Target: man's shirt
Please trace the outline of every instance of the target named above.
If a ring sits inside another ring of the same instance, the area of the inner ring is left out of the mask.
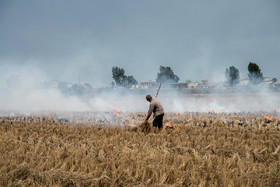
[[[159,115],[164,114],[164,110],[161,104],[156,98],[152,98],[152,100],[150,104],[150,107],[148,113],[149,118],[153,112],[153,117],[155,117]]]

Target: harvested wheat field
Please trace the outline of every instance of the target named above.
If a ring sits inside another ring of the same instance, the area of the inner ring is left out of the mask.
[[[264,114],[230,114],[200,113],[168,113],[165,117],[165,121],[169,120],[169,126],[157,134],[150,133],[150,126],[140,125],[146,115],[142,113],[115,114],[110,118],[108,113],[103,115],[86,113],[73,114],[69,113],[60,119],[54,115],[44,116],[37,116],[0,117],[0,186],[170,186],[280,186],[280,122],[276,117],[265,118]]]

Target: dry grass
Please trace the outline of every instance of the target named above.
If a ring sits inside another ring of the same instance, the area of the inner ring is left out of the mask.
[[[170,185],[177,186],[280,186],[280,140],[279,121],[266,122],[261,114],[229,114],[189,113],[181,114],[169,113],[165,118],[170,120],[178,126],[178,130],[163,130],[157,134],[149,133],[149,127],[142,126],[138,127],[118,126],[111,127],[107,125],[90,122],[80,125],[76,122],[62,122],[54,117],[12,118],[4,117],[0,118],[0,186],[150,186],[166,186]],[[144,114],[134,114],[126,114],[132,120],[143,120]]]

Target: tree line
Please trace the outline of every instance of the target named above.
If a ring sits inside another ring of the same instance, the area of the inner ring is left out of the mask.
[[[112,86],[116,86],[115,85],[129,88],[138,83],[136,79],[131,75],[125,75],[125,71],[124,69],[120,67],[116,66],[112,67],[112,75],[114,82],[112,82]],[[174,74],[173,70],[169,67],[160,66],[159,71],[157,75],[156,81],[159,83],[178,83],[180,79],[176,74]],[[248,65],[248,77],[250,81],[250,84],[255,85],[262,83],[264,79],[263,74],[261,70],[257,64],[251,61]],[[230,68],[226,68],[225,74],[226,80],[226,84],[230,86],[234,86],[239,84],[240,80],[240,76],[239,71],[236,67],[232,66],[228,67]],[[271,81],[275,82],[278,80],[274,77]],[[191,82],[189,79],[187,82]]]
[[[256,63],[252,62],[251,61],[248,65],[248,77],[251,85],[257,85],[263,82],[264,78],[260,68]],[[239,71],[236,67],[232,66],[228,67],[230,68],[227,68],[225,73],[226,79],[227,80],[226,83],[230,86],[234,86],[239,84],[240,80],[240,76]],[[277,80],[278,79],[274,78],[272,79],[272,83],[276,82]]]
[[[112,86],[116,86],[115,85],[123,87],[130,87],[137,84],[138,83],[136,79],[131,75],[129,76],[125,75],[125,70],[122,68],[114,66],[113,68],[112,66],[112,76],[114,80],[114,82],[112,82]],[[156,81],[160,83],[178,83],[179,79],[180,80],[178,76],[174,74],[173,70],[169,67],[160,66]]]

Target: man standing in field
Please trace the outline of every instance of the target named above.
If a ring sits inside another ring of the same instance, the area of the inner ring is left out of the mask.
[[[146,95],[146,100],[151,103],[150,104],[149,110],[145,121],[144,123],[147,124],[150,117],[153,112],[154,121],[153,119],[153,131],[154,133],[158,131],[156,130],[161,130],[163,127],[163,122],[164,110],[161,104],[158,99],[154,98],[153,99],[151,95]]]

